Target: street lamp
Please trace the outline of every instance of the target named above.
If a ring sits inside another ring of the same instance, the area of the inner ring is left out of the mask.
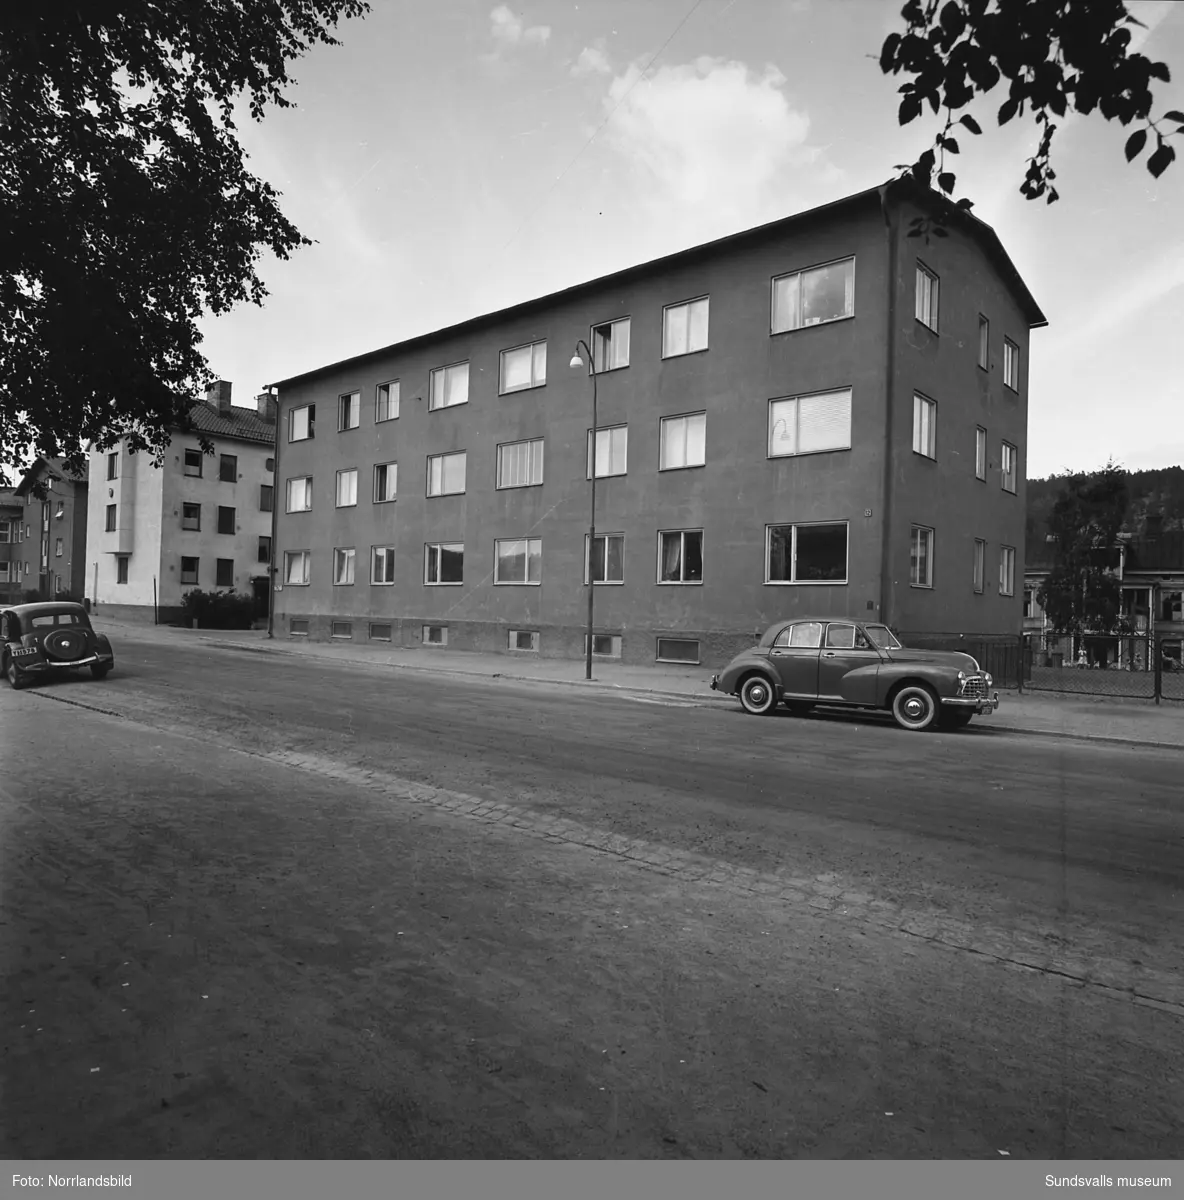
[[[592,381],[592,426],[590,438],[590,483],[591,505],[588,546],[586,559],[588,578],[588,599],[586,643],[586,680],[592,680],[593,627],[594,617],[594,583],[593,560],[595,537],[596,475],[597,460],[597,376],[592,353],[584,339],[579,339],[569,365],[573,369],[583,368],[584,363],[580,356],[580,347],[585,352]]]

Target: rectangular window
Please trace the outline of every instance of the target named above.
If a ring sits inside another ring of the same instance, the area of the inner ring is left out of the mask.
[[[392,640],[392,626],[388,623],[371,623],[369,627],[369,636],[371,640],[388,642]]]
[[[1004,342],[1003,377],[1005,385],[1013,390],[1018,391],[1019,387],[1019,347],[1009,339],[1005,337]]]
[[[537,652],[539,647],[539,635],[537,631],[515,630],[508,630],[507,646],[510,651],[532,651]]]
[[[768,455],[772,457],[807,454],[851,448],[851,419],[852,389],[837,390],[769,401]]]
[[[934,530],[926,527],[912,526],[910,554],[910,585],[916,587],[933,588],[933,562]]]
[[[57,538],[55,541],[55,557],[61,557],[63,554],[63,539]]]
[[[1000,550],[1000,564],[999,581],[1000,595],[1009,596],[1014,595],[1015,549],[1007,546],[1002,546]]]
[[[455,585],[463,583],[463,568],[464,548],[463,543],[441,543],[425,545],[425,585]]]
[[[547,343],[543,340],[531,344],[500,352],[500,393],[504,394],[541,386],[546,382]]]
[[[296,477],[287,480],[287,502],[286,509],[288,513],[311,510],[312,492],[312,476]]]
[[[18,540],[13,534],[13,530],[11,522],[7,520],[0,520],[0,544],[9,544]]]
[[[495,584],[527,584],[536,585],[541,583],[542,540],[537,538],[497,540],[495,544]]]
[[[197,585],[199,581],[199,559],[195,557],[182,557],[180,568],[180,581],[182,585]]]
[[[237,460],[237,455],[221,454],[219,465],[219,481],[224,482],[236,483],[238,479]]]
[[[774,278],[772,284],[772,309],[771,332],[775,334],[853,316],[854,258],[842,260]]]
[[[236,511],[234,507],[224,506],[218,506],[217,533],[233,535],[236,531]]]
[[[703,535],[701,530],[686,531],[664,531],[659,533],[659,556],[658,583],[701,584],[703,579]]]
[[[234,559],[217,558],[216,563],[216,576],[215,587],[234,588]]]
[[[344,586],[353,585],[355,580],[355,548],[334,548],[334,565],[333,582],[334,586]]]
[[[799,584],[847,582],[848,522],[767,526],[767,583],[788,583]]]
[[[706,412],[689,415],[663,418],[660,423],[660,470],[667,470],[705,465],[705,446]]]
[[[373,498],[375,503],[383,503],[394,501],[397,495],[397,462],[378,464],[374,467],[374,477]]]
[[[1036,600],[1037,589],[1026,587],[1023,595],[1024,617],[1027,619],[1034,619],[1039,618],[1040,614]]]
[[[260,486],[259,508],[261,512],[272,512],[274,505],[274,486],[264,484]]]
[[[200,531],[201,525],[201,505],[196,503],[183,503],[181,523],[183,530]]]
[[[976,426],[975,443],[975,474],[977,479],[985,481],[987,476],[987,430],[980,426]]]
[[[936,333],[938,328],[939,277],[918,261],[916,269],[916,287],[915,318]]]
[[[427,458],[427,493],[429,497],[464,493],[466,486],[467,453],[462,451],[453,453],[431,456]]]
[[[283,577],[285,585],[300,586],[309,584],[311,552],[306,550],[284,552],[284,573]]]
[[[116,584],[127,584],[129,573],[129,556],[124,555],[116,556],[117,574]]]
[[[468,403],[469,362],[460,363],[430,371],[430,384],[429,409],[434,410]]]
[[[118,476],[118,470],[119,454],[117,451],[107,454],[107,480],[115,480]]]
[[[600,584],[623,584],[623,556],[624,534],[614,533],[612,534],[597,534],[592,544],[591,565],[591,575],[593,582]],[[586,586],[589,578],[588,545],[588,536],[585,534],[585,564],[584,581]]]
[[[203,456],[201,450],[188,449],[184,450],[184,476],[201,478],[203,474]]]
[[[344,639],[352,639],[352,623],[344,621],[332,621],[330,628],[331,638]]]
[[[339,431],[351,430],[358,427],[360,423],[360,392],[354,392],[340,395],[338,403],[338,425]]]
[[[708,349],[709,298],[702,298],[666,307],[663,312],[663,358],[672,357]]]
[[[448,637],[448,627],[439,625],[423,625],[421,635],[423,644],[443,646],[447,645]]]
[[[113,504],[106,505],[105,520],[106,518],[105,530],[109,532],[117,530],[117,505]]]
[[[395,380],[376,385],[375,423],[379,423],[395,419],[399,417],[400,386],[399,381]]]
[[[289,415],[289,441],[294,442],[313,438],[315,434],[315,404],[293,408]]]
[[[914,402],[913,451],[931,459],[936,459],[936,430],[937,406],[935,402],[915,393]]]
[[[592,637],[592,657],[613,658],[619,659],[621,656],[622,636],[614,634],[602,634],[594,633]],[[584,653],[587,654],[587,638],[585,635],[584,644]]]
[[[596,429],[596,477],[625,475],[627,467],[627,450],[628,428],[625,424],[617,427],[601,428]],[[592,455],[592,431],[589,429],[587,448],[587,477],[591,479]]]
[[[257,562],[267,564],[271,562],[271,546],[272,540],[270,536],[264,535],[259,535],[258,539],[257,558]]]
[[[1018,454],[1017,448],[1011,443],[1003,441],[1001,451],[1001,485],[1004,490],[1013,494],[1017,492]]]
[[[627,367],[630,359],[630,341],[631,323],[630,318],[624,318],[615,321],[592,327],[592,347],[594,368],[597,373]]]
[[[297,636],[307,636],[309,632],[309,622],[307,618],[290,618],[289,625],[289,629],[290,635]]]
[[[357,494],[358,472],[356,468],[336,471],[336,507],[349,507],[357,504]]]
[[[700,659],[700,644],[698,640],[667,638],[657,638],[656,661],[689,664],[698,664]]]
[[[980,314],[979,319],[978,366],[984,370],[989,370],[989,353],[990,343],[989,322],[987,318]]]
[[[973,553],[973,568],[972,572],[973,590],[975,594],[983,594],[985,584],[985,563],[986,541],[981,539],[975,539]]]
[[[371,583],[377,585],[389,585],[394,583],[394,571],[395,551],[393,547],[377,547],[372,547],[372,560]]]
[[[265,459],[265,470],[270,473],[275,471],[275,457],[269,457]]]
[[[542,438],[499,445],[497,449],[497,488],[502,489],[539,485],[543,483],[544,442]]]

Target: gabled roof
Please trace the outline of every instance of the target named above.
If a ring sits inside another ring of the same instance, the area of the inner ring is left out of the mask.
[[[1032,329],[1049,324],[994,231],[988,224],[960,209],[935,190],[898,178],[821,206],[620,270],[546,295],[329,364],[265,385],[270,388],[280,388],[347,367],[479,328],[545,308],[613,284],[617,284],[716,253],[831,214],[898,199],[910,199],[941,215],[948,224],[961,228],[978,243],[1015,296]]]
[[[44,475],[78,484],[85,485],[88,481],[88,476],[76,474],[66,468],[64,459],[60,458],[49,459],[39,456],[23,473],[22,479],[14,490],[14,495],[23,496],[28,493],[37,479]]]
[[[263,445],[274,445],[276,438],[276,423],[263,420],[254,410],[232,405],[228,416],[223,417],[214,406],[205,401],[197,401],[189,411],[190,429],[181,429],[181,432],[197,431],[215,437],[228,438]]]

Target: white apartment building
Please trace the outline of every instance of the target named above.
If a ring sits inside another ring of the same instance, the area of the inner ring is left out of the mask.
[[[180,618],[182,596],[190,590],[222,590],[255,595],[257,615],[265,619],[269,595],[274,482],[275,400],[268,392],[258,396],[252,409],[231,405],[231,383],[221,380],[190,411],[192,430],[176,432],[161,467],[154,467],[150,452],[130,453],[123,443],[102,452],[91,446],[89,461],[89,505],[87,531],[87,589],[101,615],[166,623]],[[199,439],[204,435],[214,444],[214,454],[203,454]]]

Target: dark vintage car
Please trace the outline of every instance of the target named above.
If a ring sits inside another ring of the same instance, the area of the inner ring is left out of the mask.
[[[88,667],[95,678],[104,678],[114,666],[113,652],[108,638],[92,628],[86,609],[81,604],[68,602],[26,603],[0,611],[0,669],[14,689]]]
[[[794,713],[805,714],[818,705],[890,711],[899,726],[917,732],[935,726],[950,729],[965,726],[975,713],[993,712],[999,705],[998,693],[991,694],[992,679],[968,653],[906,649],[885,625],[816,617],[777,622],[769,627],[755,646],[738,654],[722,672],[712,677],[711,688],[739,696],[742,707],[753,715],[765,715],[781,701]]]

